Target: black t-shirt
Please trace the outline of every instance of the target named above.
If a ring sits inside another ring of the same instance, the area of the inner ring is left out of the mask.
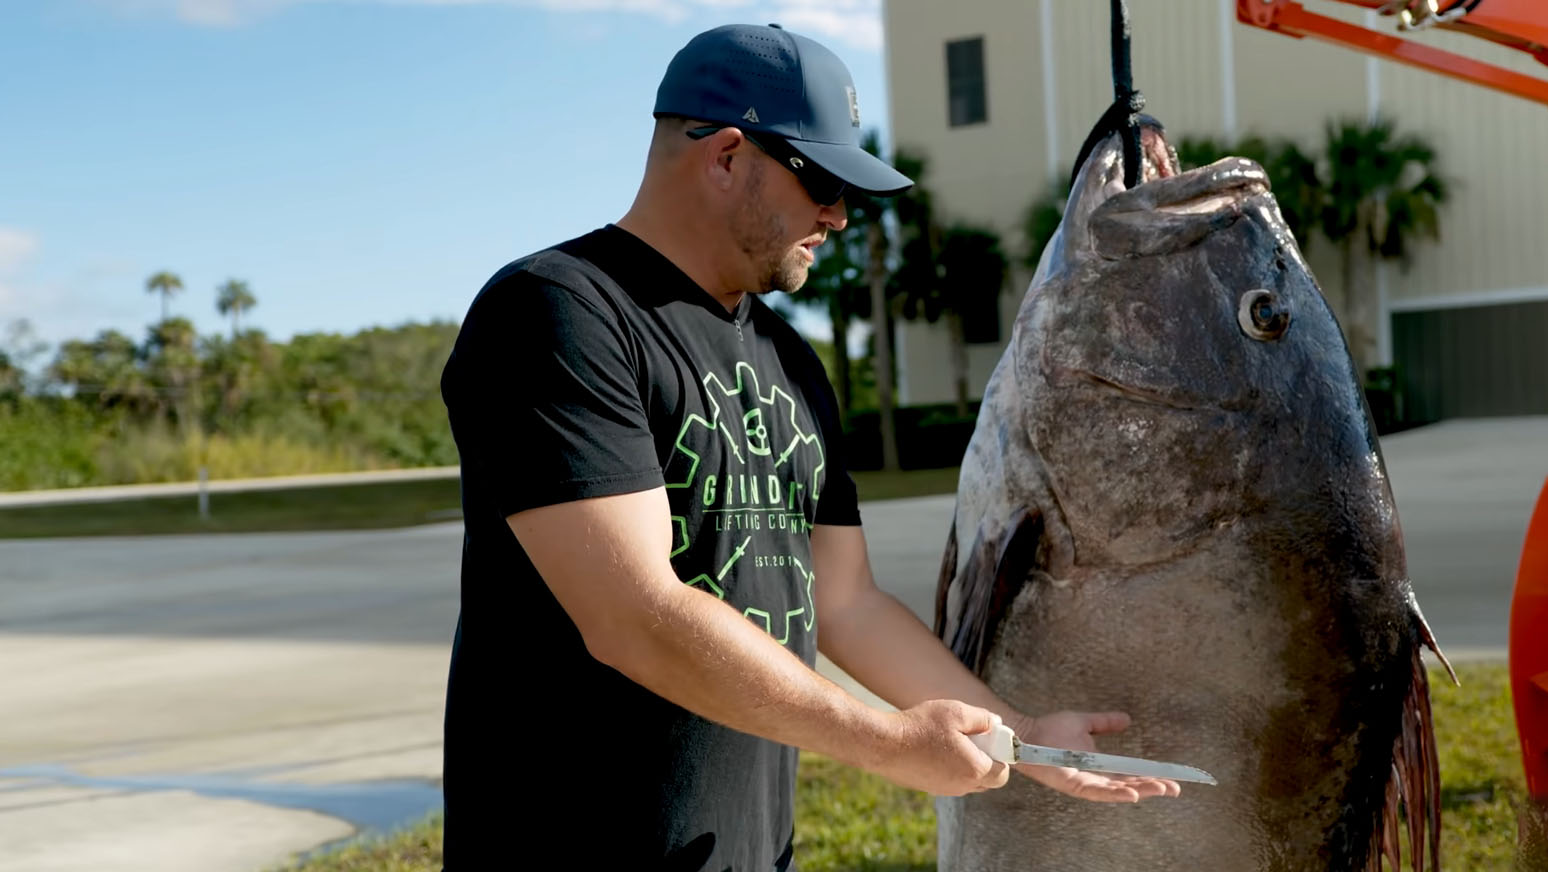
[[[792,839],[796,750],[714,724],[653,694],[590,656],[577,629],[534,569],[505,521],[514,512],[556,502],[665,487],[675,534],[670,559],[679,579],[723,600],[813,666],[817,633],[809,533],[812,524],[859,524],[856,491],[842,459],[842,434],[833,391],[813,350],[782,318],[751,294],[731,313],[652,247],[623,229],[609,226],[508,264],[475,297],[442,377],[442,391],[461,458],[464,518],[462,606],[452,654],[445,722],[446,869],[453,872],[489,869],[770,870],[787,867]],[[606,743],[558,743],[592,724]]]

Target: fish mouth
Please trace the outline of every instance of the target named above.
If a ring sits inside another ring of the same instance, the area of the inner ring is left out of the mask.
[[[1095,212],[1111,219],[1140,214],[1163,213],[1171,215],[1207,217],[1237,210],[1247,201],[1269,193],[1270,185],[1267,173],[1255,161],[1240,157],[1225,157],[1211,164],[1183,172],[1177,172],[1176,164],[1157,159],[1156,152],[1166,148],[1161,133],[1154,136],[1159,146],[1143,149],[1145,169],[1142,183],[1131,189],[1124,189],[1121,176],[1111,180],[1103,188],[1104,200]],[[1170,162],[1176,159],[1165,155]]]
[[[1097,195],[1098,202],[1088,214],[1087,229],[1093,251],[1105,260],[1167,255],[1190,247],[1239,220],[1254,204],[1271,200],[1268,175],[1257,162],[1241,157],[1228,157],[1182,173],[1174,153],[1159,130],[1146,129],[1142,138],[1143,171],[1141,183],[1132,188],[1124,188],[1121,151],[1110,147],[1102,157],[1109,162]]]

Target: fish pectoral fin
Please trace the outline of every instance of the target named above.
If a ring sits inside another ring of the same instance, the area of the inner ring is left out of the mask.
[[[955,574],[954,583],[960,587],[954,606],[937,632],[961,662],[977,673],[981,672],[995,630],[1030,573],[1043,562],[1043,521],[1040,511],[1022,508],[994,528],[981,525],[961,571]],[[940,597],[937,606],[943,612],[948,611],[945,597]]]
[[[948,596],[956,571],[958,552],[956,532],[956,522],[954,517],[948,533],[939,573],[936,593],[933,631],[938,638],[943,638],[947,628],[947,610]]]

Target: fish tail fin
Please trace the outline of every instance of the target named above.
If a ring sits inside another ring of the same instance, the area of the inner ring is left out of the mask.
[[[1401,728],[1394,744],[1394,760],[1380,823],[1376,828],[1377,845],[1372,846],[1370,871],[1378,870],[1383,856],[1391,863],[1393,872],[1401,872],[1399,818],[1406,817],[1408,846],[1413,872],[1439,872],[1441,791],[1439,767],[1429,695],[1428,673],[1424,662],[1422,646],[1413,645],[1410,687],[1402,705]]]

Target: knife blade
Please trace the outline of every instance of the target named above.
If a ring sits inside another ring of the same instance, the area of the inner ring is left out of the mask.
[[[1022,742],[1009,726],[998,722],[990,732],[971,736],[971,740],[995,760],[1008,763],[1026,763],[1064,767],[1117,774],[1164,778],[1213,785],[1218,785],[1217,780],[1209,773],[1195,767],[1134,757],[1056,748]]]

